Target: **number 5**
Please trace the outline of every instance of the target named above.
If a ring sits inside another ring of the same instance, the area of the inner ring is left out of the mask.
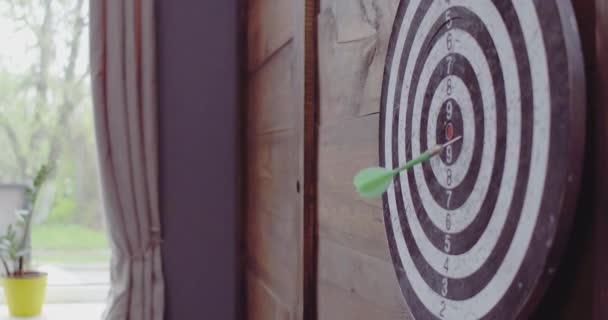
[[[452,26],[452,23],[453,21],[451,17],[450,18],[451,12],[450,10],[446,10],[445,15],[445,19],[447,22],[447,27],[449,30]]]

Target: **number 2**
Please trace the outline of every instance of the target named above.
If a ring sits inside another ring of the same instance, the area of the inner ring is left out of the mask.
[[[441,301],[441,308],[439,314],[439,316],[443,318],[444,317],[445,317],[444,313],[446,309],[446,303],[445,301]]]

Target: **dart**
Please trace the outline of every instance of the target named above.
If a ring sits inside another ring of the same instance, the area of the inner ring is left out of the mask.
[[[453,144],[462,139],[462,135],[442,145],[435,146],[429,149],[416,158],[408,162],[402,166],[392,170],[380,167],[372,167],[361,170],[354,178],[353,181],[355,188],[361,197],[369,199],[375,198],[381,196],[388,188],[396,175],[417,165],[427,161],[439,154],[448,146]]]

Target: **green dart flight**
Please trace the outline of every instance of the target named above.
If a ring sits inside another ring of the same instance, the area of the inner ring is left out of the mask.
[[[429,160],[433,157],[439,154],[448,146],[462,139],[462,137],[458,137],[442,145],[438,145],[431,148],[419,156],[400,167],[392,170],[380,167],[374,167],[363,169],[355,176],[353,181],[355,188],[362,198],[372,199],[381,196],[388,188],[396,175],[405,170],[407,170],[419,164]]]

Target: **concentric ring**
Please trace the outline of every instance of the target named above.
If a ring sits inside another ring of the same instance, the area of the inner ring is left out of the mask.
[[[401,184],[402,196],[396,198],[398,211],[406,211],[406,219],[402,219],[403,236],[412,245],[410,249],[414,263],[423,275],[426,282],[439,293],[445,278],[452,284],[444,296],[454,300],[462,300],[470,298],[485,286],[499,266],[488,262],[501,260],[507,250],[500,247],[498,241],[509,242],[513,232],[501,233],[504,225],[509,217],[508,211],[517,180],[525,182],[525,176],[518,176],[517,165],[520,144],[529,145],[531,143],[521,143],[520,124],[519,101],[510,114],[506,117],[508,126],[515,130],[507,131],[506,144],[506,152],[515,156],[505,162],[505,174],[507,178],[500,183],[501,194],[495,189],[487,194],[483,191],[479,192],[480,198],[473,198],[473,208],[469,207],[465,210],[455,210],[467,220],[477,217],[486,217],[477,221],[489,221],[488,225],[474,226],[457,235],[460,241],[468,239],[469,250],[457,255],[439,250],[428,243],[433,243],[462,245],[452,239],[447,221],[444,229],[432,234],[421,227],[420,217],[433,219],[440,212],[425,210],[425,206],[434,204],[424,183],[416,183],[424,181],[421,167],[414,168],[414,174],[404,173],[406,184],[395,181],[396,188]],[[399,157],[396,163],[401,163],[415,154],[421,153],[417,124],[421,122],[420,113],[424,90],[416,90],[418,81],[425,87],[425,80],[418,80],[417,74],[425,74],[423,69],[432,64],[413,63],[413,72],[408,73],[406,67],[405,78],[401,81],[408,84],[409,94],[402,92],[400,105],[408,107],[399,109],[400,119],[405,118],[404,122],[400,121],[398,127],[399,132],[408,128],[412,135],[400,137],[398,141],[393,140],[393,149],[398,149]],[[503,173],[492,169],[494,162],[500,162],[504,159],[494,159],[493,153],[485,153],[481,164],[486,166],[476,184],[488,187],[490,180],[499,180]],[[505,79],[513,78],[517,81],[504,82],[511,96],[507,97],[514,101],[520,90],[517,69],[502,62],[499,67],[503,72]],[[508,41],[498,44],[493,40],[494,45],[500,48],[501,62],[514,57],[513,50]],[[475,40],[464,32],[459,39],[469,48],[476,48],[471,43]],[[485,203],[490,206],[490,210],[478,214],[482,203],[492,195],[498,196]],[[454,28],[467,28],[460,23],[467,22],[471,18],[454,21]],[[500,34],[508,38],[507,30],[500,31],[494,30],[493,38]],[[460,16],[464,16],[468,10],[464,8],[457,8]],[[416,210],[405,210],[404,202],[410,204]],[[491,132],[497,120],[491,125],[486,126],[486,132]],[[494,114],[488,110],[494,105],[485,106],[487,115]],[[440,33],[432,28],[428,34]],[[436,22],[433,27],[441,28],[440,22]],[[420,56],[415,61],[424,61],[424,56]],[[438,38],[440,44],[447,35]],[[517,223],[517,215],[510,216]],[[490,90],[491,94],[503,90]],[[405,144],[405,150],[398,148]],[[449,211],[445,219],[450,219]],[[482,82],[493,83],[487,79]],[[488,177],[491,169],[493,176]],[[453,50],[459,50],[457,45]],[[422,48],[426,47],[423,41]],[[481,58],[475,55],[476,60]],[[411,141],[410,145],[404,142]]]
[[[478,108],[484,90],[492,91],[496,116],[494,122],[484,120],[491,107],[484,102],[480,113],[475,112],[474,145],[470,150],[462,148],[460,158],[471,152],[471,166],[443,164],[439,161],[421,166],[400,176],[384,198],[387,235],[402,289],[415,314],[424,318],[455,319],[503,318],[506,304],[515,304],[520,311],[527,296],[517,293],[517,288],[530,288],[528,284],[513,286],[514,281],[523,277],[519,267],[532,258],[526,248],[535,247],[533,234],[538,227],[537,221],[546,221],[550,214],[540,209],[546,207],[544,197],[548,192],[546,187],[547,171],[556,165],[546,161],[556,148],[552,135],[557,129],[551,124],[568,122],[556,116],[555,108],[567,109],[570,96],[555,96],[556,88],[564,85],[549,77],[549,62],[563,62],[566,50],[565,40],[558,37],[548,38],[541,28],[555,23],[561,29],[562,21],[558,18],[539,20],[538,12],[560,13],[554,1],[543,2],[543,6],[527,1],[447,1],[414,0],[401,2],[391,40],[382,94],[381,141],[381,164],[392,168],[420,153],[433,143],[436,130],[431,105],[436,105],[434,96],[447,77],[458,77],[472,96],[473,106]],[[446,29],[463,31],[478,42],[489,65],[500,65],[491,72],[492,81],[480,81],[480,75],[465,49],[462,53],[460,68],[469,62],[469,76],[443,74],[429,60],[436,44],[454,35]],[[441,218],[449,216],[453,210],[441,193],[451,188],[462,188],[458,195],[452,194],[455,208],[461,208],[463,218],[442,227]],[[462,179],[447,188],[438,180],[447,166],[462,171]],[[547,57],[546,42],[555,47],[562,47],[562,52]],[[489,160],[492,170],[480,169],[477,176],[475,161],[485,166]],[[485,181],[488,185],[487,194],[474,188]],[[433,79],[427,83],[419,78],[426,73]],[[486,128],[492,125],[496,136],[488,135]],[[487,143],[494,139],[496,147],[492,149]],[[465,204],[472,200],[479,209]],[[546,257],[550,248],[545,248],[542,257]],[[535,277],[541,277],[537,267]],[[429,64],[432,71],[424,71]]]

